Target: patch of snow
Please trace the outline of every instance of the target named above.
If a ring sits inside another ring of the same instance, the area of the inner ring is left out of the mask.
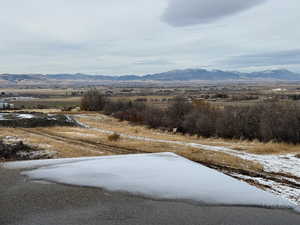
[[[8,120],[4,117],[8,114],[6,113],[0,113],[0,120]]]
[[[30,114],[17,114],[17,116],[16,117],[20,119],[31,119],[35,117],[34,115]]]
[[[275,182],[275,181],[263,178],[257,177],[252,177],[235,173],[232,173],[233,176],[236,177],[240,178],[244,180],[251,180],[261,185],[269,186],[267,187],[268,191],[277,195],[282,196],[287,199],[288,199],[296,204],[299,204],[300,202],[300,189],[298,188],[294,188],[286,185],[279,182]]]
[[[73,122],[74,121],[71,116],[65,115],[67,123],[68,122]]]
[[[130,135],[119,133],[118,134],[122,137],[130,139],[145,141],[150,142],[155,142],[173,144],[182,145],[190,147],[197,148],[203,150],[222,152],[236,156],[246,160],[255,161],[259,162],[264,168],[268,172],[272,172],[279,173],[277,172],[285,173],[289,173],[300,178],[300,158],[295,157],[295,154],[277,155],[258,155],[244,152],[235,150],[225,147],[205,145],[196,143],[183,142],[179,141],[164,140],[160,139],[150,138],[139,136]],[[103,133],[108,134],[112,134],[116,132],[103,129],[91,127],[83,123],[78,122],[81,126],[90,129]]]
[[[275,155],[260,155],[234,150],[230,148],[225,147],[205,145],[196,143],[177,141],[166,140],[160,139],[150,138],[139,136],[130,135],[119,133],[118,134],[122,137],[130,139],[139,140],[149,142],[164,143],[180,145],[196,148],[203,150],[211,151],[220,152],[226,153],[240,158],[251,161],[255,161],[261,164],[266,172],[290,174],[300,179],[300,158],[296,157],[295,154]],[[108,130],[92,127],[86,124],[77,121],[80,126],[89,129],[93,130],[107,134],[112,134],[116,132]],[[293,182],[300,184],[300,182],[294,179],[293,178]],[[295,193],[296,196],[299,193]]]
[[[52,145],[48,144],[37,144],[35,145],[39,148],[46,149],[51,149],[52,147]]]
[[[40,151],[32,151],[28,152],[22,151],[17,153],[18,156],[22,158],[27,158],[31,160],[38,159],[49,159],[54,158],[57,154],[57,152],[55,151],[51,151],[44,150]]]
[[[19,143],[24,141],[24,139],[22,139],[16,136],[5,136],[2,140],[4,144],[10,145],[14,145],[19,144]]]
[[[66,163],[77,162],[78,162],[86,160],[91,160],[99,158],[100,157],[83,157],[79,158],[67,158],[39,160],[29,161],[25,161],[9,162],[0,164],[4,169],[16,169],[20,170],[25,169],[30,169],[48,166],[54,165],[58,165]]]
[[[172,153],[160,153],[158,154],[149,154],[129,155],[71,159],[37,161],[8,163],[3,165],[7,168],[16,168],[20,167],[24,168],[41,167],[36,169],[28,171],[23,171],[22,174],[26,175],[35,180],[43,180],[73,185],[96,187],[103,188],[112,191],[121,191],[153,198],[158,199],[169,199],[189,201],[200,204],[219,205],[238,205],[289,208],[295,208],[296,206],[290,202],[272,194],[261,190],[226,175],[217,171],[198,164]]]

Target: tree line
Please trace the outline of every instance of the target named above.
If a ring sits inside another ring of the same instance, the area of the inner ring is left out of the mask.
[[[81,103],[81,109],[91,111],[101,111],[107,115],[110,115],[121,120],[125,120],[135,123],[146,125],[151,128],[155,128],[171,130],[175,128],[179,132],[206,137],[217,137],[233,139],[257,140],[265,142],[273,141],[277,142],[300,143],[300,108],[296,103],[290,102],[278,102],[258,103],[254,105],[244,106],[233,106],[217,107],[205,102],[195,104],[188,102],[183,97],[176,97],[165,109],[149,105],[142,102],[136,102],[127,100],[111,101],[96,90],[89,90],[83,97]]]

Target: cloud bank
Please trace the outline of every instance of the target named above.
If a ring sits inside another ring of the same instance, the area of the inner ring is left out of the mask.
[[[232,15],[251,8],[259,4],[263,3],[268,0],[187,0],[170,0],[169,6],[167,8],[163,16],[163,20],[172,26],[185,26],[199,24],[203,24],[213,22],[217,20],[226,16]]]
[[[205,67],[209,69],[235,69],[256,70],[260,67],[267,65],[269,70],[272,66],[284,65],[282,67],[300,72],[300,54],[299,49],[300,29],[297,29],[300,19],[300,0],[294,0],[178,0],[112,0],[108,1],[100,0],[53,0],[49,1],[33,0],[10,0],[0,2],[0,73],[77,73],[121,75],[126,74],[143,74],[156,73],[176,69]],[[221,18],[220,23],[211,23],[201,26],[179,27],[194,24],[214,21]],[[170,26],[162,20],[162,14],[172,24],[177,27]],[[260,6],[242,13],[237,13],[258,5]]]
[[[274,66],[291,65],[295,65],[299,64],[300,60],[300,49],[294,49],[292,50],[285,50],[273,52],[256,54],[247,55],[243,55],[231,57],[231,58],[222,62],[223,64],[232,65],[243,67],[254,66]]]

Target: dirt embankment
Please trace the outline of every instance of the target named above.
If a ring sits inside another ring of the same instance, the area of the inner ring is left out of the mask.
[[[0,161],[21,160],[43,159],[47,159],[52,158],[56,155],[56,152],[52,151],[39,150],[33,146],[28,145],[24,144],[23,140],[17,138],[17,137],[12,136],[8,136],[0,140]]]

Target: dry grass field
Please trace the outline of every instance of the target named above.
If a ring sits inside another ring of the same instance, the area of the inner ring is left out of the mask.
[[[53,98],[43,98],[31,99],[30,101],[24,100],[13,100],[12,102],[15,106],[16,108],[35,109],[39,108],[56,109],[60,109],[68,107],[76,107],[80,105],[80,97],[55,97]]]
[[[24,142],[38,147],[42,149],[57,151],[58,153],[57,157],[70,157],[93,156],[120,154],[164,152],[174,152],[193,160],[202,163],[223,166],[238,169],[248,170],[257,172],[262,171],[262,167],[259,163],[247,160],[222,152],[213,152],[174,143],[166,143],[121,137],[115,140],[110,140],[110,134],[104,132],[100,130],[75,127],[42,127],[40,128],[0,128],[0,136],[16,136],[24,140]],[[300,152],[299,145],[292,145],[276,143],[263,143],[256,141],[227,140],[215,138],[204,138],[179,134],[175,134],[158,130],[150,129],[144,126],[133,125],[125,121],[121,122],[114,118],[100,114],[83,112],[79,113],[74,112],[76,119],[81,122],[91,127],[128,135],[143,137],[160,140],[186,142],[217,146],[228,147],[233,149],[250,153],[261,154],[276,154]],[[56,110],[40,110],[44,112],[63,113]]]
[[[275,154],[300,153],[300,145],[296,145],[283,143],[278,143],[272,142],[264,143],[257,141],[237,140],[217,138],[206,138],[188,135],[176,134],[148,128],[144,126],[131,124],[126,121],[120,121],[114,118],[110,117],[100,114],[93,114],[92,116],[88,116],[88,113],[76,118],[76,119],[90,126],[119,133],[124,133],[130,135],[147,137],[156,139],[160,139],[174,141],[190,142],[208,145],[227,147],[235,150],[244,151],[249,153],[260,154]]]
[[[295,153],[300,155],[300,146],[276,143],[263,143],[256,141],[228,140],[217,138],[205,138],[172,133],[148,128],[144,126],[131,124],[125,121],[121,122],[114,118],[97,113],[81,112],[70,112],[69,115],[74,117],[78,121],[85,125],[81,127],[64,127],[60,126],[52,127],[22,128],[0,128],[0,137],[11,136],[15,136],[23,140],[24,143],[35,147],[35,149],[53,151],[57,152],[56,157],[61,158],[98,156],[128,154],[153,153],[164,152],[172,152],[222,172],[228,175],[244,181],[263,189],[274,191],[279,194],[285,194],[285,190],[292,190],[287,198],[297,201],[299,187],[297,173],[294,172],[294,161],[297,165],[297,158],[293,158],[291,163],[284,161],[276,161],[283,156],[276,156],[280,154]],[[245,153],[249,155],[269,155],[277,158],[274,162],[274,170],[270,170],[268,166],[268,162],[257,160],[257,158],[244,158],[239,156]],[[236,150],[234,155],[228,151],[208,150],[207,146],[213,147],[217,146],[221,147],[225,147]],[[49,113],[67,113],[57,110],[40,110]],[[264,182],[266,179],[276,183],[272,187]],[[279,165],[281,169],[288,168],[288,170],[276,170],[277,163],[284,163]],[[189,145],[184,143],[193,143],[201,145]]]
[[[40,95],[57,96],[65,96],[67,92],[69,92],[73,90],[74,89],[70,89],[58,88],[60,89],[52,88],[1,88],[1,92],[9,93],[17,95],[22,95],[29,96],[27,95],[36,96]]]
[[[223,166],[239,169],[248,169],[252,171],[261,171],[262,167],[257,163],[246,160],[221,152],[213,152],[203,151],[199,149],[194,149],[190,147],[169,143],[151,142],[140,140],[126,138],[122,137],[117,140],[110,140],[110,135],[96,130],[74,127],[47,127],[43,128],[0,128],[0,138],[6,136],[16,136],[22,139],[25,143],[36,146],[38,148],[58,152],[57,157],[63,158],[70,157],[95,156],[107,155],[124,154],[149,153],[162,152],[173,152],[198,162]],[[130,131],[137,135],[148,134],[150,138],[151,131],[153,133],[152,137],[159,134],[141,127],[137,131],[135,126],[131,127],[129,124]],[[169,137],[169,139],[176,140],[177,134],[173,139],[171,133],[161,138]],[[112,126],[109,130],[115,130]],[[182,140],[186,137],[181,137],[181,141]],[[136,133],[144,131],[143,133]]]

